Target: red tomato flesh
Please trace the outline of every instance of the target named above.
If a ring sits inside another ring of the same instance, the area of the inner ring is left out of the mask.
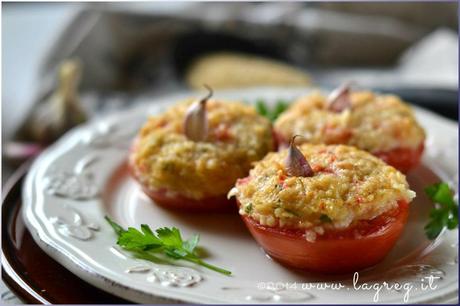
[[[424,150],[424,145],[422,142],[418,147],[414,149],[404,148],[398,148],[388,151],[374,152],[373,154],[383,160],[388,164],[394,167],[403,173],[407,173],[411,170],[416,167],[420,164],[421,157]]]
[[[360,221],[351,228],[343,230],[326,231],[323,235],[318,235],[314,242],[307,241],[304,236],[305,231],[294,229],[285,229],[277,227],[270,227],[261,225],[250,217],[243,215],[242,219],[255,239],[272,258],[287,266],[324,273],[341,273],[354,272],[375,265],[385,257],[393,247],[402,232],[408,216],[409,206],[407,202],[400,201],[397,208],[389,212],[383,214],[372,220]]]
[[[133,178],[140,184],[143,191],[154,203],[168,209],[185,211],[194,213],[213,212],[229,212],[235,210],[235,198],[227,199],[226,194],[218,196],[208,197],[200,199],[191,199],[176,192],[172,192],[165,188],[157,189],[152,189],[141,181],[138,176],[139,176],[138,172],[135,168],[131,159],[129,163],[129,170]]]
[[[151,190],[142,185],[144,193],[148,196],[158,205],[169,209],[194,213],[215,212],[228,212],[235,211],[235,202],[234,198],[229,199],[224,195],[199,199],[191,199],[177,193],[170,193],[167,189]]]

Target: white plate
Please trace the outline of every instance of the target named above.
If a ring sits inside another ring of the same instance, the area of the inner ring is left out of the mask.
[[[429,135],[422,165],[407,178],[418,196],[411,206],[410,219],[402,237],[389,255],[381,264],[360,273],[358,285],[376,286],[367,290],[353,286],[353,275],[327,276],[288,269],[267,257],[250,235],[237,215],[190,215],[170,212],[154,205],[141,191],[139,187],[128,175],[124,164],[131,140],[148,115],[160,112],[186,95],[177,95],[154,100],[130,110],[111,115],[72,130],[37,159],[28,174],[23,191],[24,204],[23,213],[27,226],[39,246],[60,263],[87,282],[116,295],[135,302],[148,303],[176,301],[203,303],[372,303],[378,291],[378,301],[384,303],[398,303],[408,296],[410,302],[445,302],[455,300],[458,292],[458,231],[444,232],[434,243],[425,239],[423,230],[431,204],[423,193],[423,187],[440,179],[457,186],[458,137],[456,124],[417,107],[415,113]],[[201,245],[207,249],[209,256],[205,259],[211,263],[231,270],[234,274],[229,277],[197,267],[159,265],[132,258],[117,247],[115,234],[103,218],[108,214],[124,226],[137,226],[144,222],[155,228],[162,226],[176,226],[182,230],[186,237],[194,233],[201,234]],[[214,97],[241,99],[252,101],[262,97],[270,104],[280,98],[289,100],[305,93],[305,89],[259,88],[248,90],[217,92]],[[384,286],[383,282],[392,283],[397,282],[408,287],[397,291],[384,287],[379,291],[377,286]],[[431,274],[434,278],[433,289],[423,289]],[[336,288],[325,288],[334,283]],[[344,287],[336,290],[341,283]]]

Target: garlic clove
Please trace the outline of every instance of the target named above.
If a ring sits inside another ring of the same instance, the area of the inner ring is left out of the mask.
[[[348,82],[332,91],[331,94],[328,96],[327,101],[328,109],[334,112],[338,113],[343,111],[346,109],[351,108],[352,104],[351,103],[351,99],[350,95],[351,91],[351,84],[352,83]]]
[[[85,112],[82,107],[78,95],[78,86],[80,81],[81,69],[81,63],[77,60],[66,60],[59,66],[59,83],[53,94],[35,110],[29,123],[28,129],[32,139],[42,144],[47,144],[51,143],[71,128],[85,121],[87,117]]]
[[[186,113],[184,121],[184,133],[188,139],[192,140],[197,142],[206,140],[208,135],[208,124],[206,106],[207,101],[212,97],[213,93],[212,89],[205,85],[209,92],[205,97],[194,103],[189,107]]]
[[[300,135],[296,135],[292,137],[288,150],[288,154],[285,160],[285,167],[287,175],[291,176],[302,177],[310,177],[314,175],[314,173],[308,162],[302,152],[296,147],[295,142],[295,138]]]
[[[227,197],[227,199],[229,199],[238,195],[239,191],[236,187],[234,187],[228,192]]]

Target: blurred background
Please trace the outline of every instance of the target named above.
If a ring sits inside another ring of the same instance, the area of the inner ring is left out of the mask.
[[[343,3],[297,2],[218,3],[180,2],[169,1],[144,3],[2,3],[2,120],[3,152],[9,160],[30,155],[53,141],[69,128],[98,114],[126,107],[137,102],[140,97],[162,95],[178,91],[200,89],[204,82],[216,89],[249,87],[262,85],[318,87],[329,88],[351,80],[360,87],[399,94],[409,102],[421,105],[454,120],[458,120],[458,2]]]

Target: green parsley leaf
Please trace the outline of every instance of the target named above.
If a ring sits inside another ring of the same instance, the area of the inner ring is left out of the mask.
[[[264,101],[260,99],[256,101],[256,108],[259,114],[263,116],[268,116],[266,115],[270,112],[269,111]]]
[[[267,118],[272,122],[273,122],[277,119],[279,115],[287,109],[289,105],[289,103],[283,100],[278,100],[274,106],[274,107],[270,109],[267,105],[264,100],[260,99],[256,101],[256,108],[259,114],[266,117]]]
[[[321,214],[319,218],[321,222],[326,223],[331,223],[332,221],[332,220],[329,216],[325,214]]]
[[[278,100],[276,104],[275,105],[273,112],[272,111],[273,120],[277,119],[278,116],[282,113],[288,108],[289,104],[287,101],[282,100]]]
[[[197,246],[199,242],[200,236],[197,234],[193,235],[193,236],[183,243],[183,247],[190,253],[194,253]]]
[[[124,229],[119,225],[111,220],[108,216],[105,216],[106,221],[109,223],[116,233],[117,235],[121,235],[124,231],[125,233],[125,229]]]
[[[445,227],[450,230],[454,229],[458,227],[458,204],[454,201],[453,194],[447,183],[441,182],[429,186],[425,188],[425,192],[428,196],[436,205],[430,212],[428,224],[424,228],[427,237],[432,240],[439,236],[439,235]]]
[[[168,247],[172,247],[179,248],[182,246],[182,238],[178,229],[174,227],[170,228],[164,227],[165,228],[160,228],[156,230],[156,232],[160,240],[162,240],[163,244]]]
[[[134,250],[138,251],[154,249],[162,246],[162,242],[155,236],[147,231],[141,232],[134,228],[130,227],[129,226],[128,230],[120,234],[117,243],[122,247],[128,250]],[[144,225],[141,227],[149,227]]]
[[[157,256],[158,255],[175,260],[183,260],[191,262],[212,270],[227,275],[231,275],[230,271],[223,269],[207,263],[199,258],[195,251],[198,245],[199,239],[199,235],[194,235],[189,239],[184,241],[179,230],[174,227],[170,228],[166,227],[160,228],[153,232],[147,224],[141,224],[141,230],[131,227],[126,230],[108,217],[104,217],[114,230],[118,237],[117,244],[126,250],[131,252],[138,258],[159,263],[168,261]]]

